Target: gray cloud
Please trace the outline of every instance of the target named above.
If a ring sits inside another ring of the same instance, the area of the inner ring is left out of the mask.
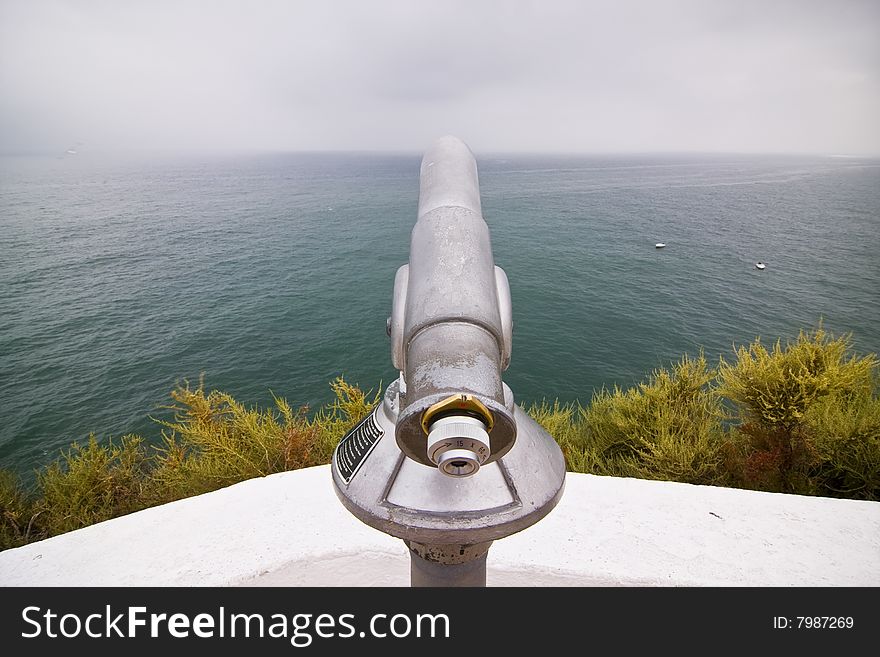
[[[54,150],[78,140],[95,149],[386,149],[419,151],[438,134],[457,133],[476,150],[599,151],[706,150],[880,153],[880,44],[880,8],[873,1],[718,1],[483,2],[406,0],[266,2],[0,1],[0,150]]]

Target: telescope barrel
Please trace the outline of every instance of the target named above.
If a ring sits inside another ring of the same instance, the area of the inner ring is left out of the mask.
[[[393,362],[401,376],[387,387],[382,401],[341,439],[330,463],[336,494],[347,509],[367,525],[404,540],[411,558],[410,581],[412,586],[485,586],[487,582],[487,554],[493,542],[529,527],[549,513],[563,494],[566,461],[556,440],[514,402],[513,394],[501,377],[510,360],[512,333],[511,297],[506,273],[494,264],[489,229],[483,218],[475,158],[463,141],[446,136],[433,144],[421,161],[418,215],[411,233],[409,262],[397,270],[388,327]]]
[[[401,267],[396,276],[391,325],[393,363],[403,374],[400,416],[397,425],[397,442],[408,456],[427,465],[437,465],[446,474],[459,477],[474,474],[481,465],[497,459],[511,448],[516,434],[512,396],[502,382],[502,373],[509,364],[512,326],[509,286],[505,272],[494,265],[489,229],[482,216],[476,161],[468,147],[456,137],[442,137],[426,153],[421,164],[418,218],[411,235],[409,264]]]

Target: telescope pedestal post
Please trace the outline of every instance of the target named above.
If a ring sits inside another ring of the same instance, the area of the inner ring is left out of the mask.
[[[412,542],[406,542],[410,548],[411,569],[411,587],[486,587],[487,555],[491,542],[472,545],[431,545]]]

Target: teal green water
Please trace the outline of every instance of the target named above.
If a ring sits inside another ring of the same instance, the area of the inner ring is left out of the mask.
[[[109,159],[86,154],[65,158],[3,158],[0,166],[0,466],[25,471],[44,463],[70,442],[94,432],[104,438],[134,431],[156,440],[160,429],[149,417],[167,417],[161,408],[175,382],[205,375],[206,385],[228,391],[245,403],[265,405],[273,393],[313,407],[331,399],[328,381],[339,375],[368,388],[394,379],[385,330],[395,269],[407,260],[409,234],[416,217],[419,156],[411,155],[300,154],[237,157]],[[514,357],[505,378],[521,404],[547,397],[587,401],[595,388],[636,383],[649,370],[702,347],[712,359],[757,336],[791,338],[823,317],[827,329],[852,333],[858,350],[880,352],[880,259],[877,252],[880,223],[880,161],[845,158],[714,156],[586,157],[478,156],[484,214],[491,230],[496,262],[509,273],[514,307]]]

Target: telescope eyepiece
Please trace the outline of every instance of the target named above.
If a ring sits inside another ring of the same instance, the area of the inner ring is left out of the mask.
[[[430,424],[427,440],[428,446],[427,452],[430,459],[443,474],[452,477],[466,477],[474,475],[490,455],[490,441],[486,425],[483,421],[468,415],[447,415]]]

